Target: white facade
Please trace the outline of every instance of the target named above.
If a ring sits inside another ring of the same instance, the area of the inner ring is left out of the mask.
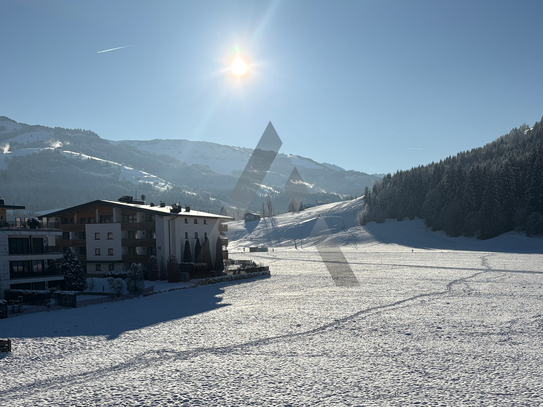
[[[170,206],[154,206],[137,203],[98,200],[52,213],[44,216],[50,221],[58,222],[63,233],[57,244],[63,247],[73,247],[81,260],[86,262],[88,275],[99,275],[111,270],[127,270],[132,262],[140,263],[145,268],[150,255],[156,255],[158,262],[166,264],[171,255],[179,262],[184,262],[186,241],[190,244],[191,261],[196,261],[195,254],[197,238],[202,248],[208,238],[211,257],[214,263],[217,256],[216,249],[218,240],[221,235],[219,230],[222,221],[232,220],[229,217],[182,208],[178,205]],[[226,231],[225,224],[221,230]],[[222,238],[226,245],[226,239]]]

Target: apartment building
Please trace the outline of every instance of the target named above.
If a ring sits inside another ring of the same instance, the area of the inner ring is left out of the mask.
[[[174,256],[179,263],[188,259],[195,261],[195,251],[208,240],[212,257],[215,260],[217,247],[223,252],[223,258],[227,258],[227,249],[228,241],[225,235],[228,226],[222,223],[233,218],[194,210],[189,207],[182,207],[176,204],[168,206],[162,203],[157,205],[136,201],[129,197],[122,197],[119,201],[97,200],[46,214],[41,217],[42,221],[56,222],[63,233],[57,238],[56,246],[63,248],[72,247],[82,262],[86,265],[88,275],[102,275],[106,272],[127,270],[132,263],[138,263],[145,269],[149,256],[154,255],[165,264],[170,256]]]
[[[4,290],[9,289],[46,289],[62,285],[64,278],[61,272],[60,263],[62,256],[62,250],[55,246],[56,238],[61,236],[61,230],[55,228],[55,224],[45,222],[34,219],[17,219],[8,223],[6,215],[7,210],[25,209],[25,206],[17,205],[6,205],[4,199],[0,199],[0,298],[4,298]]]

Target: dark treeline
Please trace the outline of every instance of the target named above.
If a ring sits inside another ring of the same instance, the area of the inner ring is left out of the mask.
[[[387,218],[400,220],[421,217],[432,230],[443,230],[450,236],[475,236],[482,239],[487,239],[512,230],[525,230],[529,236],[543,233],[543,123],[538,121],[531,130],[526,124],[514,130],[483,147],[460,153],[439,162],[387,175],[370,189],[365,190],[365,209],[360,215],[361,225],[373,221],[382,222]]]

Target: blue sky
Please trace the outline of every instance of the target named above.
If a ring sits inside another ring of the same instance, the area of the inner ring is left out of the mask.
[[[0,0],[0,114],[23,123],[93,130],[103,138],[116,140],[168,138],[211,141],[235,146],[254,147],[270,120],[283,141],[281,152],[300,155],[369,173],[384,173],[426,164],[484,144],[525,123],[531,125],[543,117],[543,65],[541,20],[543,1],[365,1],[119,1],[50,1]],[[238,54],[249,64],[248,74],[236,78],[228,68]],[[99,53],[119,46],[125,48]]]

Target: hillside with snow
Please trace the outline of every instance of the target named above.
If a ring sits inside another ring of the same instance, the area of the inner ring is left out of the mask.
[[[0,319],[0,337],[12,339],[12,352],[0,354],[0,406],[54,405],[103,406],[120,405],[246,406],[471,405],[540,405],[543,401],[543,318],[540,305],[543,297],[543,246],[541,239],[530,239],[521,234],[508,234],[484,241],[467,238],[453,238],[426,229],[420,220],[353,226],[349,221],[360,207],[359,199],[316,207],[301,213],[281,215],[255,223],[229,222],[230,258],[247,259],[269,266],[272,276],[171,291],[124,301]],[[359,285],[348,287],[337,287],[314,245],[325,236],[311,236],[312,223],[320,214],[327,222]],[[269,244],[268,253],[249,253],[244,246]],[[296,250],[291,240],[299,238]]]
[[[512,232],[487,240],[479,240],[475,238],[460,237],[452,238],[441,232],[432,232],[421,219],[409,220],[399,222],[391,220],[380,224],[372,222],[364,226],[359,226],[358,217],[363,208],[363,197],[352,200],[316,206],[300,212],[283,214],[250,222],[238,221],[229,222],[229,237],[231,241],[229,248],[235,251],[240,251],[251,246],[264,246],[278,248],[293,248],[295,242],[298,247],[311,247],[318,243],[332,239],[340,245],[360,251],[372,251],[378,244],[381,250],[386,247],[390,251],[411,248],[430,250],[489,251],[524,253],[543,253],[543,238],[528,238],[525,233]],[[319,217],[324,219],[332,236],[325,234],[316,235],[312,232]]]
[[[201,209],[216,212],[220,210],[220,202],[226,201],[254,150],[248,148],[227,146],[213,143],[182,140],[112,141],[101,139],[95,132],[79,129],[52,128],[38,125],[26,125],[0,115],[0,174],[6,181],[3,194],[21,202],[29,200],[29,193],[21,193],[17,181],[24,181],[29,187],[39,189],[38,197],[31,200],[30,209],[41,210],[60,206],[41,184],[47,182],[56,195],[63,190],[68,204],[82,203],[70,197],[90,195],[90,191],[83,190],[86,184],[96,184],[93,198],[115,199],[123,195],[145,194],[150,199],[200,205]],[[283,189],[293,169],[297,168],[309,191],[308,201],[337,201],[343,197],[360,195],[366,186],[372,186],[378,177],[354,171],[347,171],[335,165],[318,163],[308,158],[292,155],[278,154],[261,187],[260,199],[269,194],[273,195],[279,211],[285,211],[289,198]],[[71,176],[69,183],[45,175],[68,171]],[[257,210],[261,202],[255,202],[253,210]],[[31,167],[34,173],[24,175]],[[97,184],[102,184],[102,194]],[[197,203],[190,196],[198,197]]]

